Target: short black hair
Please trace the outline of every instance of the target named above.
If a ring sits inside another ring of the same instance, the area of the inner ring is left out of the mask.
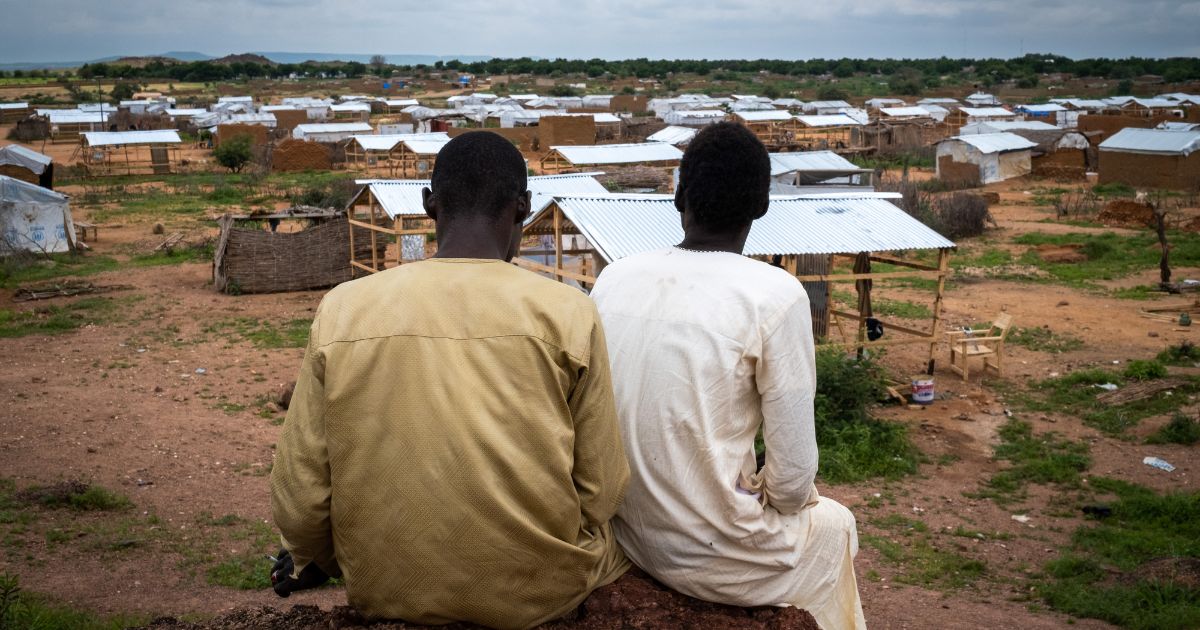
[[[760,216],[769,201],[770,187],[770,158],[762,142],[744,126],[730,122],[721,122],[703,128],[688,145],[680,163],[679,186],[684,206],[697,224],[716,229],[737,228],[745,225]]]
[[[516,147],[508,140],[493,132],[469,132],[453,139],[441,149],[436,158],[430,186],[439,203],[442,213],[438,218],[450,220],[464,213],[478,213],[498,219],[503,208],[527,191],[527,172],[524,159]]]

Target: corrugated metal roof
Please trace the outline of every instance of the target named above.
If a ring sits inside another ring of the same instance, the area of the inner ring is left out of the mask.
[[[404,107],[413,105],[417,105],[420,103],[415,99],[388,99],[383,102],[390,107]]]
[[[965,125],[960,130],[960,135],[970,135],[990,133],[998,133],[1017,130],[1044,131],[1054,131],[1060,128],[1045,122],[1039,121],[982,121]]]
[[[746,122],[764,122],[792,120],[792,115],[785,110],[772,110],[754,111],[739,111],[734,114]]]
[[[371,106],[369,103],[357,102],[349,102],[351,103],[335,104],[330,106],[330,110],[334,112],[371,112]]]
[[[447,139],[408,139],[401,142],[413,153],[419,155],[437,155],[449,141],[448,137]]]
[[[94,124],[107,122],[109,114],[100,112],[91,112],[69,111],[57,112],[51,111],[44,115],[48,116],[50,124],[54,125],[63,124]]]
[[[682,156],[682,151],[670,144],[653,142],[651,143],[573,146],[563,145],[551,147],[574,165],[625,164],[679,160]]]
[[[841,108],[848,108],[853,106],[844,100],[825,100],[823,101],[813,101],[805,103],[804,108],[806,110]]]
[[[992,133],[956,136],[942,141],[942,142],[959,141],[969,144],[985,154],[998,153],[1028,149],[1036,146],[1036,144],[1020,136],[1010,133],[1003,132],[999,133]]]
[[[999,117],[1017,117],[1015,113],[1000,107],[979,107],[977,108],[967,107],[958,108],[969,117],[976,118]]]
[[[677,145],[686,144],[692,140],[698,131],[697,128],[676,126],[669,126],[649,136],[647,140],[653,142],[664,142],[668,144]]]
[[[392,151],[399,143],[410,140],[426,140],[449,141],[449,135],[444,132],[433,132],[435,133],[407,134],[354,135],[350,138],[360,145],[364,150],[373,151]]]
[[[182,141],[176,130],[141,130],[139,131],[105,132],[87,132],[83,133],[87,145],[94,147],[101,146],[113,146],[143,144],[156,144],[181,143]]]
[[[1066,108],[1061,105],[1053,103],[1047,104],[1029,104],[1016,106],[1016,109],[1032,113],[1052,113],[1066,111]]]
[[[167,108],[165,111],[167,115],[172,117],[183,116],[193,117],[202,115],[207,113],[206,110],[198,108]]]
[[[341,133],[355,133],[372,132],[372,127],[367,123],[317,123],[301,124],[296,126],[295,131],[304,134]]]
[[[923,98],[917,102],[918,105],[935,104],[940,104],[944,105],[946,104],[955,105],[960,102],[954,98],[939,98],[935,97],[933,98]]]
[[[799,171],[817,171],[821,172],[850,170],[855,172],[860,168],[832,151],[810,151],[804,152],[774,153],[770,154],[772,176]]]
[[[847,115],[841,114],[836,114],[832,115],[801,115],[794,117],[804,125],[812,127],[860,126],[862,124]]]
[[[878,110],[884,115],[891,117],[930,117],[930,111],[922,107],[915,106],[909,107],[883,107]]]
[[[28,109],[30,105],[26,102],[17,102],[13,103],[0,103],[0,109]]]
[[[817,196],[773,197],[767,215],[753,223],[744,253],[750,256],[785,254],[825,254],[949,248],[955,245],[915,219],[887,200],[891,195],[869,194],[865,195],[846,194]],[[631,255],[671,246],[683,238],[678,212],[670,195],[609,195],[592,197],[562,196],[555,200],[569,219],[605,259],[611,262]]]
[[[391,220],[399,216],[425,216],[421,190],[431,185],[429,178],[420,180],[356,180],[357,184],[367,186],[382,210]],[[557,195],[579,195],[602,196],[607,194],[607,190],[595,177],[604,173],[594,172],[529,177],[527,185],[532,194],[531,209],[533,214],[538,213],[550,204]]]
[[[277,120],[273,113],[267,112],[261,113],[231,114],[221,123],[244,124],[252,124],[275,125]]]
[[[1200,131],[1187,131],[1129,128],[1125,128],[1104,141],[1098,146],[1101,151],[1113,151],[1181,155],[1186,156],[1200,149]]]

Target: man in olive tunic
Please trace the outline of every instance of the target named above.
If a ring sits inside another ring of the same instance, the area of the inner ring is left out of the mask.
[[[272,508],[285,548],[273,578],[280,595],[323,583],[329,574],[344,576],[349,603],[368,616],[420,623],[471,622],[502,628],[528,627],[567,614],[593,590],[618,578],[629,566],[608,525],[622,499],[629,474],[617,426],[605,341],[595,306],[582,292],[511,265],[530,206],[524,161],[512,144],[491,132],[472,132],[454,139],[440,152],[424,202],[436,224],[438,255],[338,286],[325,297],[317,312],[272,472]]]

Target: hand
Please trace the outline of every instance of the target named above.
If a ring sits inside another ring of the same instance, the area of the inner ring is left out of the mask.
[[[296,578],[291,577],[294,570],[294,561],[287,549],[281,549],[270,574],[273,591],[279,596],[284,598],[288,597],[292,592],[314,588],[322,585],[329,580],[329,576],[319,567],[314,563],[310,562]]]

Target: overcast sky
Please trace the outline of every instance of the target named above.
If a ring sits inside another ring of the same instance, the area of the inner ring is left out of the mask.
[[[0,0],[0,62],[87,60],[112,55],[137,55],[176,51],[195,51],[215,55],[251,51],[627,58],[676,58],[951,57],[1017,56],[1023,52],[1051,52],[1071,57],[1200,56],[1200,0],[1012,0],[983,2],[964,0],[817,0],[498,0],[349,0],[316,2],[301,0],[108,0]]]

